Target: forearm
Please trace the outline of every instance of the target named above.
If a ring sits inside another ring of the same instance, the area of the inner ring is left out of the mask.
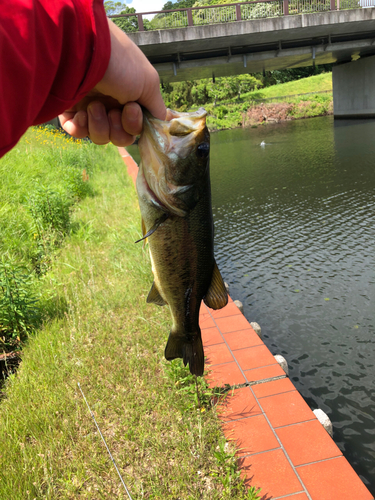
[[[30,125],[47,121],[70,107],[79,100],[101,80],[107,69],[110,56],[110,41],[107,21],[101,0],[12,0],[12,2],[0,4],[0,63],[1,67],[0,90],[0,115],[1,123],[0,146],[0,156],[11,149]]]

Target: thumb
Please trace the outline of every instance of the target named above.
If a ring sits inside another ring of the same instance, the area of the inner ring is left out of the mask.
[[[156,118],[161,120],[165,120],[167,114],[166,107],[161,94],[160,89],[160,83],[159,76],[157,72],[154,68],[150,68],[150,73],[146,80],[144,89],[141,95],[136,101],[145,108]]]

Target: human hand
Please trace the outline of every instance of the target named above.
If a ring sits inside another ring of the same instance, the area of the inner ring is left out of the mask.
[[[140,105],[144,106],[155,117],[164,120],[166,116],[166,108],[160,93],[159,80],[158,74],[138,47],[129,39],[125,33],[108,19],[111,39],[111,54],[109,64],[104,77],[88,95],[73,107],[59,116],[61,124],[65,131],[74,137],[81,138],[88,136],[95,144],[105,144],[111,142],[117,146],[126,146],[132,144],[136,135],[140,134],[142,130],[142,111]]]

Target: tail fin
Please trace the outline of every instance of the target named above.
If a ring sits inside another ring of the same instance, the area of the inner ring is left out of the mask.
[[[200,329],[196,334],[187,336],[186,334],[182,336],[171,332],[165,349],[165,358],[169,361],[178,358],[182,358],[185,366],[189,364],[190,371],[193,375],[202,376],[204,371],[204,353]]]

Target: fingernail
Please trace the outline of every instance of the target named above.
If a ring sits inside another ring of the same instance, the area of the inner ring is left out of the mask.
[[[88,110],[93,117],[94,119],[99,120],[103,119],[104,115],[104,109],[102,104],[98,103],[93,103],[89,105]]]

